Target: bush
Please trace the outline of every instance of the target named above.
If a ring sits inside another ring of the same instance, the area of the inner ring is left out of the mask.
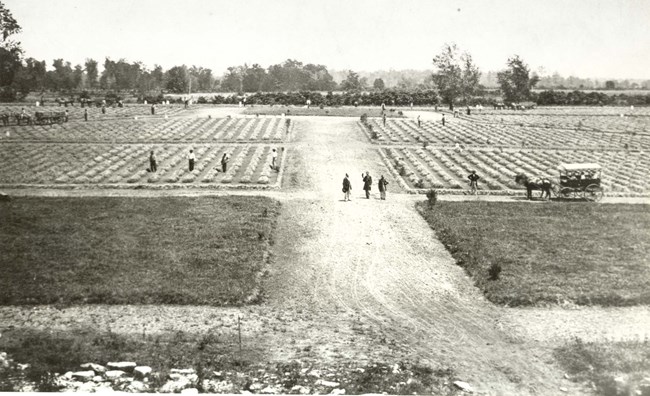
[[[428,202],[429,207],[432,207],[436,205],[437,201],[437,191],[434,189],[429,189],[426,194]]]
[[[420,188],[420,189],[424,188],[424,180],[422,179],[418,179],[418,181],[414,183],[414,185],[416,188]]]
[[[495,263],[492,263],[488,270],[489,278],[491,280],[498,280],[501,272],[502,270],[501,264],[497,262],[493,262]]]

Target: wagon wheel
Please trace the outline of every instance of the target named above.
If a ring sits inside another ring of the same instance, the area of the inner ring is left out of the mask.
[[[569,187],[565,187],[560,189],[560,193],[559,195],[563,198],[567,198],[565,199],[572,198],[574,194],[574,189],[573,189]]]
[[[597,202],[601,200],[603,196],[603,190],[600,185],[594,184],[590,184],[585,188],[583,192],[584,198],[590,201],[592,201]]]

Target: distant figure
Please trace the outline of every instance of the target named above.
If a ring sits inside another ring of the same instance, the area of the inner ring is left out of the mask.
[[[274,147],[272,150],[272,161],[271,168],[274,170],[276,170],[276,166],[277,156],[278,154],[276,149]]]
[[[189,162],[189,170],[191,173],[194,169],[195,161],[195,155],[192,149],[190,149],[187,157]]]
[[[385,111],[385,103],[382,102],[381,107],[382,112]]]
[[[150,163],[150,171],[153,172],[157,172],[157,163],[155,154],[153,150],[151,150],[149,159]]]
[[[413,107],[413,102],[410,102],[410,108],[412,111]]]
[[[69,115],[68,110],[65,110],[64,117],[65,122],[68,122],[69,118]]]
[[[445,126],[445,116],[446,115],[442,114],[442,125]]]
[[[106,114],[106,108],[105,104],[102,104],[101,109],[102,114]]]
[[[343,186],[342,190],[344,194],[344,201],[350,201],[350,193],[352,188],[350,183],[348,174],[346,174],[343,180]]]
[[[84,110],[84,119],[87,123],[88,119],[88,110],[86,107]]]
[[[228,154],[226,153],[224,153],[221,160],[222,172],[224,172],[224,174],[227,170],[227,164],[229,160]]]
[[[386,115],[384,114],[382,114],[382,119],[384,128],[386,125]]]
[[[420,115],[418,115],[417,118],[417,122],[418,128],[421,127],[421,122]]]
[[[378,186],[380,194],[380,198],[381,200],[385,200],[386,198],[386,187],[389,183],[385,180],[383,175],[382,174],[378,182]]]
[[[309,99],[306,100],[306,105],[308,109],[310,108],[311,104],[311,100]]]
[[[471,110],[469,106],[467,106],[466,113],[467,115],[471,115]]]
[[[365,177],[362,173],[362,180],[364,184],[363,188],[365,192],[366,198],[368,199],[370,198],[370,194],[372,183],[372,179],[367,170]]]
[[[189,99],[185,99],[184,104],[184,108],[187,109],[189,105]]]
[[[468,176],[470,187],[472,193],[475,194],[477,189],[478,189],[478,180],[481,178],[477,175],[475,170],[471,170],[471,172]]]
[[[151,115],[155,115],[155,104],[152,103],[151,108]]]

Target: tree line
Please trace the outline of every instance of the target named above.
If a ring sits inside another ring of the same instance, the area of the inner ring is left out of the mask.
[[[353,104],[359,101],[369,103],[432,105],[443,103],[449,107],[499,101],[510,103],[535,100],[543,104],[612,104],[612,99],[603,95],[564,94],[552,91],[535,94],[532,90],[541,80],[518,55],[514,55],[508,59],[503,70],[495,74],[499,90],[496,95],[481,83],[482,74],[471,55],[454,44],[445,44],[439,53],[432,58],[433,71],[419,81],[413,78],[401,78],[395,88],[388,87],[383,79],[377,76],[372,82],[351,69],[340,83],[336,82],[326,66],[302,62],[291,59],[265,68],[258,64],[229,67],[219,80],[209,68],[181,65],[165,70],[159,65],[149,68],[141,62],[129,62],[124,59],[114,60],[106,57],[100,74],[97,60],[87,58],[84,64],[73,65],[63,59],[54,59],[49,70],[45,61],[30,57],[25,58],[19,42],[12,40],[12,36],[20,32],[21,28],[8,9],[0,1],[0,101],[14,101],[23,98],[30,92],[54,92],[66,95],[83,94],[87,96],[89,91],[108,93],[129,93],[141,99],[158,100],[164,93],[215,92],[235,92],[234,100],[246,93],[256,93],[255,99],[262,103],[282,103],[305,99],[304,92],[313,92],[313,103]],[[631,104],[647,103],[644,95],[630,95],[615,99],[636,102]],[[344,91],[345,95],[332,96],[331,91]],[[288,91],[299,94],[285,96]]]

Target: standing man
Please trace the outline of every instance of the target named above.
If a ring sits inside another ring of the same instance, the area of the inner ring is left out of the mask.
[[[189,150],[188,158],[187,156],[189,163],[189,170],[191,173],[194,169],[195,159],[195,155],[192,149]]]
[[[85,108],[84,113],[84,119],[87,123],[88,119],[88,110],[89,109]]]
[[[468,177],[472,194],[476,194],[476,192],[478,188],[478,180],[481,178],[476,174],[475,170],[472,170]]]
[[[274,170],[276,170],[276,166],[277,156],[278,155],[276,150],[274,147],[272,150],[272,161],[271,168]]]
[[[442,125],[445,126],[445,116],[446,115],[442,114]]]
[[[386,187],[389,183],[385,180],[383,175],[382,174],[378,182],[378,186],[380,193],[380,198],[381,200],[385,200],[386,198]]]
[[[155,154],[153,150],[151,150],[149,159],[150,163],[150,171],[153,172],[157,172],[157,163]]]
[[[386,124],[386,115],[384,114],[382,114],[383,125],[385,128]]]
[[[152,103],[151,108],[151,115],[155,115],[155,105],[156,104]]]
[[[106,108],[105,104],[102,104],[101,109],[102,114],[106,114]]]
[[[372,184],[372,179],[367,170],[365,177],[362,173],[362,181],[364,182],[364,186],[363,188],[365,191],[366,198],[369,199],[370,197],[370,192]]]
[[[227,170],[227,164],[229,160],[228,154],[226,153],[224,153],[221,160],[222,172],[224,172],[224,174]]]
[[[421,122],[420,115],[418,115],[417,118],[417,123],[419,129],[421,126]]]
[[[352,188],[350,183],[348,174],[346,174],[343,180],[343,186],[342,190],[344,194],[344,201],[351,201],[350,196],[350,192]]]

